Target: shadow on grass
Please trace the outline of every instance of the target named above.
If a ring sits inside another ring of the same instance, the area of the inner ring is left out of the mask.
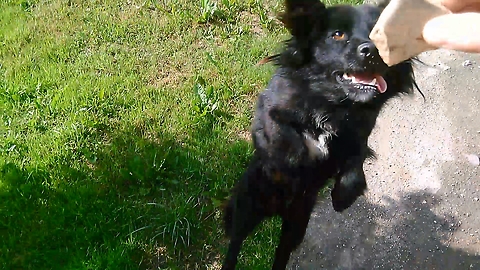
[[[217,203],[228,195],[229,190],[246,165],[252,149],[248,142],[241,140],[230,142],[219,128],[214,129],[210,123],[200,123],[189,137],[181,142],[165,129],[149,135],[141,128],[133,126],[99,135],[108,138],[106,143],[98,147],[86,146],[70,151],[66,156],[58,157],[58,162],[45,168],[21,167],[15,163],[5,163],[0,169],[0,239],[4,242],[0,244],[0,268],[5,269],[158,269],[167,267],[171,269],[188,269],[203,268],[218,261],[218,254],[223,252],[223,235]]]

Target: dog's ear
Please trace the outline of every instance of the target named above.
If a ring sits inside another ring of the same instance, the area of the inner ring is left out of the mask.
[[[311,31],[314,25],[320,20],[324,19],[325,13],[326,8],[324,4],[318,0],[285,0],[285,12],[280,14],[279,18],[292,35],[298,37],[304,37],[308,35]]]

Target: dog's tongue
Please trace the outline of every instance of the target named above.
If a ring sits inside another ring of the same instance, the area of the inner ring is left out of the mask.
[[[381,75],[377,74],[352,74],[352,76],[357,83],[360,83],[370,85],[375,85],[380,93],[384,93],[387,89],[387,84],[385,80]]]

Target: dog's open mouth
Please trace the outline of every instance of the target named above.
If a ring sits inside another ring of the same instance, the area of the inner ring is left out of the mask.
[[[348,84],[359,90],[366,92],[371,91],[377,91],[380,93],[384,93],[387,89],[387,84],[385,80],[382,76],[378,74],[356,73],[345,73],[337,75],[337,81],[342,84]]]

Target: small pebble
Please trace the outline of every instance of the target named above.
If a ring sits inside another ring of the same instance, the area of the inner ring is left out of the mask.
[[[449,70],[450,68],[450,67],[444,64],[439,62],[436,66],[435,64],[436,67],[438,65],[439,68],[441,68],[445,71]]]
[[[471,66],[473,64],[472,61],[468,60],[465,60],[462,64],[464,67],[469,66]]]
[[[479,166],[480,164],[480,159],[478,155],[470,154],[469,154],[465,155],[465,156],[470,164],[471,164],[475,166]]]

